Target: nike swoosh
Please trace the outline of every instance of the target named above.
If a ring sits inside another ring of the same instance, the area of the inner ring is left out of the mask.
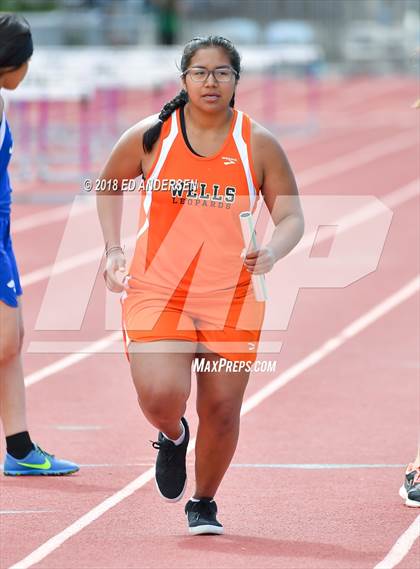
[[[18,462],[19,465],[34,469],[48,470],[51,466],[51,461],[47,458],[46,457],[44,463],[40,464],[32,464],[28,463]]]

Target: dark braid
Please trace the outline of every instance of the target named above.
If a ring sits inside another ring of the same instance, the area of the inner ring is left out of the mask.
[[[185,105],[188,100],[188,95],[185,89],[182,89],[179,94],[170,101],[164,105],[159,115],[159,121],[165,122],[174,111],[178,108]]]
[[[152,149],[154,144],[160,135],[163,123],[168,119],[175,110],[185,105],[188,100],[188,96],[186,91],[182,89],[179,94],[174,97],[174,98],[164,105],[158,116],[159,119],[157,123],[148,129],[143,136],[143,148],[146,153],[149,153]]]
[[[240,76],[240,56],[232,42],[229,40],[220,36],[209,36],[205,37],[196,37],[186,44],[181,61],[181,70],[183,74],[189,66],[192,58],[199,49],[210,47],[218,47],[224,49],[229,56],[231,64],[236,73],[236,81],[238,81]],[[182,89],[172,100],[165,104],[159,114],[159,121],[145,132],[143,136],[143,147],[145,152],[149,154],[160,135],[163,123],[168,119],[175,110],[185,105],[188,101],[188,95],[186,90]],[[229,104],[231,108],[235,106],[235,95],[234,93]]]

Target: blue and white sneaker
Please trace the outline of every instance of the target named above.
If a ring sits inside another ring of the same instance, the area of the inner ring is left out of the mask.
[[[54,455],[47,453],[38,446],[34,444],[34,448],[24,459],[17,459],[6,453],[4,465],[4,475],[13,476],[36,476],[43,475],[52,476],[67,475],[78,471],[80,466],[69,461],[56,459]]]

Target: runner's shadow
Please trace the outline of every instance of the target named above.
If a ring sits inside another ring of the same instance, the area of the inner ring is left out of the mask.
[[[379,558],[382,553],[376,552],[365,552],[360,549],[351,550],[336,544],[301,541],[290,541],[278,539],[229,534],[222,536],[192,536],[179,539],[177,545],[180,549],[201,552],[205,551],[222,553],[226,555],[238,555],[290,559],[294,558],[323,559],[328,560],[341,559],[349,561],[356,561],[373,562]]]

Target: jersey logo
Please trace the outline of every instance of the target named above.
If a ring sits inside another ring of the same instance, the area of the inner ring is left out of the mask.
[[[15,284],[14,280],[10,280],[7,284],[7,287],[13,289],[15,289]]]
[[[222,156],[223,161],[224,160],[223,164],[226,165],[230,165],[235,164],[237,163],[237,159],[235,158],[224,156]]]
[[[217,207],[229,209],[236,199],[236,188],[233,186],[225,186],[224,188],[219,184],[214,183],[210,185],[204,182],[195,183],[190,186],[190,180],[171,180],[170,189],[172,196],[172,203],[183,205],[186,203],[189,205],[200,205],[204,206]]]

